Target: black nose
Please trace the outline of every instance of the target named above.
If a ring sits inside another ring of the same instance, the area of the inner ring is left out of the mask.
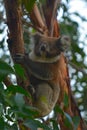
[[[41,51],[45,51],[46,49],[46,45],[42,44],[44,45],[41,45]]]

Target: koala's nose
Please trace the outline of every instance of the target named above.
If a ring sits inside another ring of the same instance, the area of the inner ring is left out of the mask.
[[[41,51],[43,51],[43,53],[46,49],[46,45],[45,44],[41,45],[41,49],[40,47]]]

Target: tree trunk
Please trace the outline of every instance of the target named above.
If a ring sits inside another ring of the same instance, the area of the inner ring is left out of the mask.
[[[22,26],[21,15],[22,17],[21,7],[18,3],[18,0],[4,0],[5,4],[7,20],[7,24],[9,29],[8,38],[9,36],[8,43],[10,52],[12,56],[13,58],[15,54],[24,54],[24,46],[23,33]],[[42,5],[42,11],[44,18],[44,20],[41,16],[38,8],[36,4],[35,4],[33,9],[30,14],[30,16],[32,23],[33,24],[37,27],[40,32],[46,35],[57,37],[59,37],[60,34],[59,29],[60,31],[59,26],[56,16],[57,11],[57,7],[60,2],[60,0],[45,0]],[[84,123],[82,119],[79,111],[71,92],[69,76],[68,72],[67,61],[63,54],[62,53],[59,63],[58,68],[57,68],[60,73],[58,73],[59,80],[61,93],[60,92],[60,97],[57,103],[58,104],[59,104],[64,111],[68,113],[71,117],[78,116],[80,117],[80,123],[77,130],[86,130]],[[61,130],[70,130],[64,126],[64,117],[61,115],[59,115],[58,118],[58,123],[60,124]],[[66,92],[69,98],[69,104],[68,108],[65,108],[63,104],[64,95]],[[28,89],[25,87],[29,86],[29,81],[27,80],[25,81],[23,81],[19,82],[18,80],[18,84],[22,86],[23,88]],[[21,130],[22,130],[21,128],[20,121],[19,124]],[[28,129],[26,128],[26,130],[30,130]],[[11,46],[12,43],[12,48]]]

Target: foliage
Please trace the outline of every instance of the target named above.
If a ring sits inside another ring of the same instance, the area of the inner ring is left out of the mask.
[[[33,119],[35,118],[33,117],[37,116],[38,112],[37,109],[27,105],[24,104],[26,104],[24,98],[26,96],[28,97],[26,98],[31,98],[30,94],[21,87],[16,85],[12,85],[8,86],[5,88],[4,84],[2,83],[4,79],[7,75],[12,73],[14,72],[12,68],[7,64],[4,62],[0,61],[0,64],[4,63],[3,64],[4,68],[3,69],[0,65],[0,72],[3,72],[1,73],[0,74],[0,76],[4,78],[1,78],[0,87],[0,126],[1,126],[0,128],[3,130],[8,129],[6,130],[13,129],[11,130],[17,129],[15,130],[19,129],[17,127],[17,121],[19,120],[23,121],[24,120],[23,124],[25,124],[23,125],[32,128],[30,129],[36,130],[38,126],[39,127],[44,128],[48,130],[50,130],[50,128],[49,127],[42,124],[38,121]],[[16,68],[15,72],[16,71],[18,71],[17,69],[18,69],[20,68]],[[21,68],[20,71],[19,69],[20,73],[21,73]],[[31,124],[32,121],[32,126]],[[5,70],[7,71],[4,71]],[[5,72],[7,73],[4,73]],[[19,75],[20,77],[20,74]]]
[[[0,66],[0,75],[1,79],[0,84],[0,125],[2,130],[8,129],[7,130],[11,129],[14,130],[18,130],[17,124],[18,126],[18,121],[22,121],[22,125],[21,127],[25,130],[25,127],[28,127],[32,129],[33,130],[37,130],[37,128],[44,128],[46,130],[59,130],[58,124],[57,123],[55,119],[56,118],[53,118],[49,119],[49,126],[45,125],[47,124],[42,123],[38,120],[34,120],[36,119],[34,118],[38,116],[38,110],[35,108],[28,105],[26,105],[25,98],[23,97],[31,98],[30,94],[24,89],[21,87],[17,85],[15,85],[5,86],[3,83],[4,79],[10,74],[13,73],[18,75],[19,77],[22,69],[20,65],[20,69],[15,67],[16,68],[13,68],[9,65],[1,60],[0,59],[0,63],[2,66]],[[76,119],[77,118],[73,119],[58,106],[56,106],[55,111],[55,113],[58,113],[63,115],[65,119],[65,125],[71,129],[72,130],[72,124],[74,124],[75,128],[76,129],[79,123],[80,122]],[[65,94],[64,99],[64,103],[65,107],[68,107],[68,98],[67,94]],[[76,123],[73,122],[73,120],[76,120]],[[5,67],[2,67],[3,65]],[[24,77],[23,75],[22,79]],[[52,126],[51,124],[52,121]]]
[[[27,11],[30,12],[33,7],[34,4],[36,0],[22,0],[22,2],[24,5]]]
[[[38,113],[37,109],[30,106],[25,105],[25,102],[24,97],[27,96],[27,98],[31,98],[30,94],[25,91],[24,89],[17,85],[7,86],[4,85],[3,82],[7,75],[11,74],[15,74],[19,76],[21,76],[21,78],[25,78],[23,69],[18,65],[16,65],[13,67],[11,67],[7,64],[0,60],[0,129],[5,130],[17,130],[18,121],[23,121],[23,125],[25,125],[21,127],[28,127],[34,130],[36,130],[38,127],[43,128],[47,130],[51,130],[51,129],[55,130],[59,130],[58,123],[57,125],[56,118],[56,112],[64,116],[65,120],[65,125],[71,129],[72,129],[72,124],[74,124],[74,129],[76,130],[77,127],[79,123],[79,117],[74,117],[72,118],[66,113],[58,106],[55,107],[54,112],[54,117],[50,119],[49,118],[49,123],[46,125],[43,120],[35,120],[34,118]],[[82,42],[80,38],[81,34],[79,30],[79,23],[74,19],[72,19],[71,15],[74,15],[75,17],[79,17],[83,22],[87,20],[79,14],[80,13],[75,12],[71,14],[69,12],[69,4],[70,0],[66,0],[66,2],[61,4],[60,10],[62,7],[62,16],[60,20],[60,28],[61,34],[66,34],[70,36],[71,40],[71,49],[68,53],[68,58],[70,62],[69,65],[70,76],[71,80],[71,84],[73,92],[76,96],[79,107],[84,113],[87,113],[87,98],[86,94],[87,88],[87,64],[85,59],[87,58],[85,51],[84,52],[85,40],[83,41]],[[9,57],[8,49],[6,46],[6,42],[5,44],[6,37],[4,33],[7,26],[3,23],[4,19],[3,17],[4,15],[3,1],[1,0],[0,3],[0,37],[1,35],[0,44],[0,50],[1,58],[11,64],[12,63],[10,58]],[[27,6],[30,1],[26,0],[22,0],[23,3],[26,9],[26,10],[30,12],[31,8],[36,0],[32,0],[29,4],[31,6]],[[32,32],[36,31],[33,29],[29,29],[27,25],[25,23],[24,29],[26,29],[26,32],[24,32],[24,37],[26,42],[29,42],[28,35],[27,31],[28,32]],[[65,107],[68,107],[68,97],[65,93],[64,102]],[[28,16],[26,19],[26,13],[23,14],[25,15],[24,19],[29,21],[31,23]],[[78,95],[80,95],[79,97],[78,99]],[[85,38],[87,37],[86,35]]]

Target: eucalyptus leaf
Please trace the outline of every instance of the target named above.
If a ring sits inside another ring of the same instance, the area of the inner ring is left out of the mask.
[[[4,126],[5,126],[4,120],[2,116],[0,116],[0,129],[3,130],[4,130]]]
[[[74,126],[74,130],[78,130],[77,129],[80,122],[80,117],[79,116],[76,116],[72,117],[72,118]]]
[[[37,130],[37,128],[43,128],[45,130],[53,130],[46,125],[37,120],[26,120],[26,122],[25,120],[23,124],[29,128],[31,128],[31,130]]]
[[[64,113],[65,117],[64,124],[69,128],[71,129],[69,130],[73,130],[73,125],[74,125],[71,117],[68,113]]]
[[[12,67],[5,62],[0,59],[0,81],[1,81],[9,74],[15,74],[15,73]]]
[[[54,109],[55,113],[59,113],[63,115],[64,115],[64,112],[59,105],[56,105]]]
[[[24,96],[25,95],[21,94],[17,93],[15,96],[15,100],[16,104],[21,111],[24,105],[25,105]]]
[[[30,12],[32,9],[36,0],[22,0],[23,3],[27,11]]]
[[[63,103],[64,101],[64,106],[67,108],[69,104],[69,98],[67,93],[64,93],[64,99]]]
[[[6,91],[8,91],[14,94],[19,93],[29,97],[30,99],[31,97],[32,96],[28,93],[30,92],[28,92],[23,88],[17,85],[10,85],[7,89]]]
[[[58,122],[53,119],[51,119],[51,120],[53,124],[53,130],[59,130],[58,123]]]
[[[14,67],[16,75],[18,75],[20,78],[25,79],[25,71],[23,67],[19,64],[15,64]]]

